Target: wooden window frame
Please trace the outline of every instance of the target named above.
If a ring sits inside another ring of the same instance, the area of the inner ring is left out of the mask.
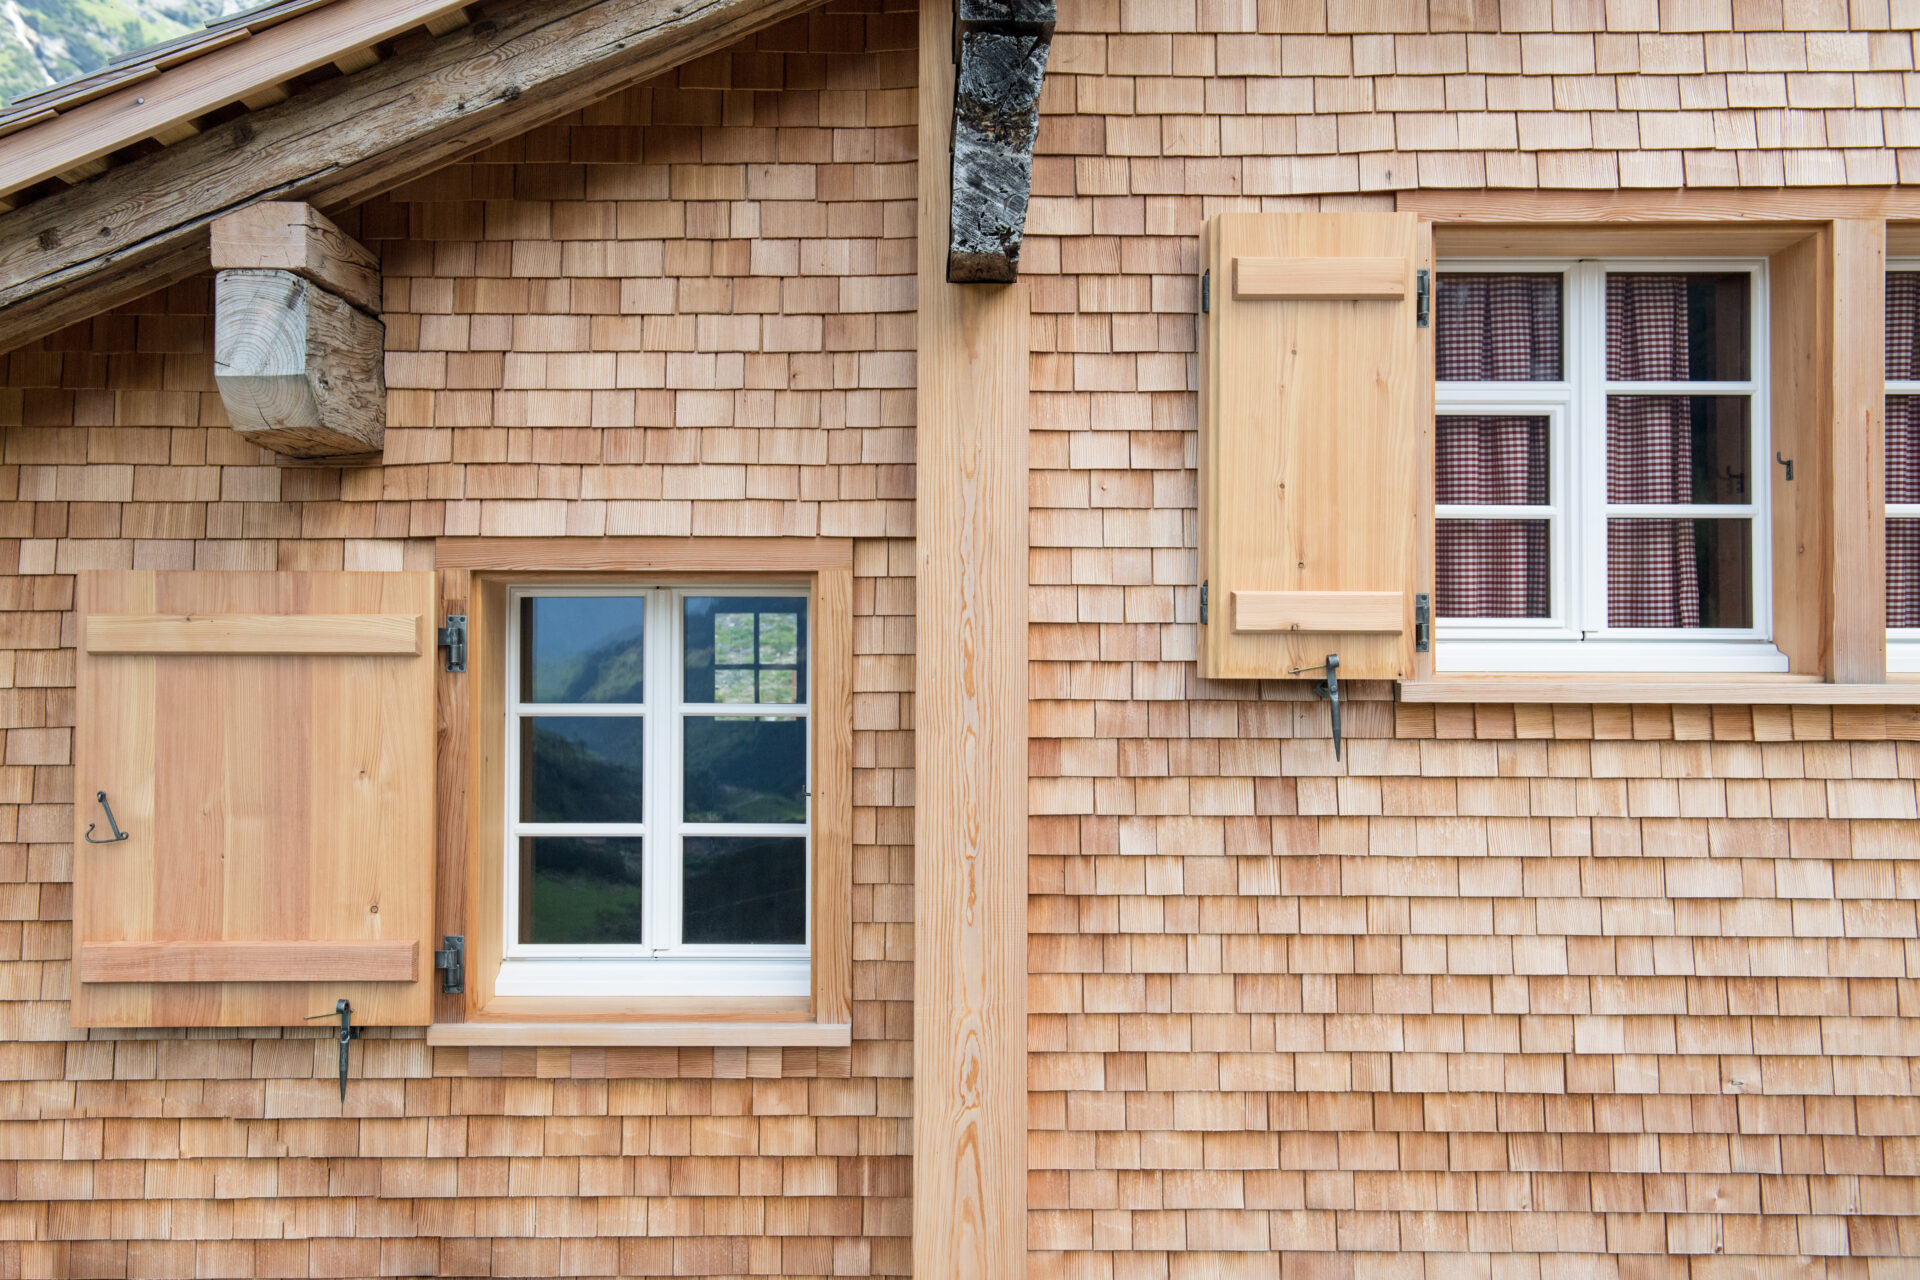
[[[445,538],[435,545],[443,610],[468,615],[468,670],[441,674],[439,917],[442,932],[466,937],[465,993],[439,996],[429,1043],[453,1045],[776,1045],[830,1047],[850,1044],[852,856],[852,542],[826,538]],[[497,995],[493,989],[503,950],[504,814],[508,587],[519,585],[606,584],[615,581],[652,585],[805,585],[811,601],[812,701],[809,712],[813,758],[810,995],[803,997],[538,997]]]
[[[1889,680],[1886,664],[1884,504],[1884,275],[1887,252],[1920,253],[1920,191],[1809,189],[1771,192],[1655,191],[1402,192],[1397,207],[1432,220],[1437,257],[1764,256],[1768,259],[1773,449],[1796,462],[1797,483],[1787,483],[1781,465],[1772,469],[1774,638],[1789,661],[1789,673],[1772,676],[1434,675],[1430,654],[1398,692],[1405,701],[1595,701],[1896,705],[1920,703],[1920,681]]]

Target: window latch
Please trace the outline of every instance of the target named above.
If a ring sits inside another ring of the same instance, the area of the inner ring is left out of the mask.
[[[467,629],[467,614],[448,614],[444,625],[437,630],[436,645],[447,650],[444,670],[450,673],[464,673],[466,669]]]
[[[445,973],[441,990],[442,994],[462,994],[464,990],[464,935],[448,935],[443,937],[443,949],[434,951],[434,968]]]
[[[1431,642],[1430,596],[1426,593],[1415,593],[1415,648],[1418,653],[1430,652]]]
[[[1422,268],[1416,271],[1416,323],[1418,328],[1428,328],[1430,323],[1431,297],[1431,277],[1428,269]]]

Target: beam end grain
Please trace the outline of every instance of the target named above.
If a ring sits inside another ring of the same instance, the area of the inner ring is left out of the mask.
[[[382,448],[386,410],[384,329],[381,323],[339,296],[290,270],[222,270],[216,280],[215,381],[234,430],[254,443],[283,454],[306,457],[367,453]]]

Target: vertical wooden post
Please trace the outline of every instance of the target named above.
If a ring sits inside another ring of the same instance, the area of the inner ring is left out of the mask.
[[[1886,677],[1884,380],[1886,224],[1882,220],[1842,219],[1831,224],[1832,401],[1830,466],[1833,487],[1832,680],[1837,683],[1880,683]]]
[[[1026,1274],[1026,820],[1029,301],[1025,287],[947,284],[950,141],[953,105],[952,0],[923,0],[919,40],[915,754],[915,980],[913,1260],[916,1280],[989,1280]]]

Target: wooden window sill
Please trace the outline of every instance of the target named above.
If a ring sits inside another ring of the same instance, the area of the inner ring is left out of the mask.
[[[1457,676],[1399,683],[1397,700],[1408,703],[1528,703],[1873,706],[1920,705],[1920,681],[1896,677],[1884,684],[1832,684],[1806,677],[1667,678],[1634,676],[1557,675],[1514,677],[1492,676]]]
[[[784,1021],[569,1022],[565,1021],[476,1021],[461,1023],[434,1023],[426,1029],[429,1046],[662,1047],[848,1047],[851,1042],[851,1024]]]

